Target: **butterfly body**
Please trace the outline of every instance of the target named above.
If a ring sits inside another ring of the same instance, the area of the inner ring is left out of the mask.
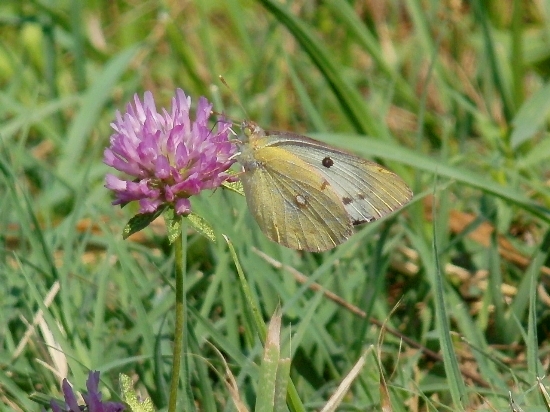
[[[380,218],[405,204],[410,200],[412,193],[405,183],[396,175],[379,165],[304,136],[286,132],[266,132],[254,123],[245,121],[243,128],[247,140],[240,143],[237,158],[244,170],[240,177],[246,196],[248,206],[263,232],[268,238],[289,248],[318,252],[330,249],[345,241],[353,234],[353,226]]]

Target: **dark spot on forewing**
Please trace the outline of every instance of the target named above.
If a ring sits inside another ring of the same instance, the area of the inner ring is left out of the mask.
[[[328,156],[327,156],[322,159],[322,165],[327,168],[330,168],[332,165],[333,167],[334,161]]]
[[[342,198],[342,203],[343,201],[344,205],[347,205],[353,202],[353,199],[349,197],[348,198],[347,196]]]
[[[320,188],[321,191],[325,190],[326,187],[329,186],[329,182],[327,180],[323,180],[322,184]]]
[[[367,197],[366,196],[364,193],[358,193],[357,195],[358,199],[363,200]]]
[[[355,226],[366,223],[369,223],[375,220],[375,218],[364,218],[366,219],[361,219],[353,220],[352,223]]]

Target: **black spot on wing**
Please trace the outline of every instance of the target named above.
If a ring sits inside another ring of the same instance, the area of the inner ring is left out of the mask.
[[[375,218],[367,218],[365,219],[361,219],[353,220],[352,223],[355,226],[366,223],[369,223],[375,220]]]
[[[334,161],[328,156],[327,156],[323,158],[321,162],[324,167],[329,168],[333,166],[334,165]]]

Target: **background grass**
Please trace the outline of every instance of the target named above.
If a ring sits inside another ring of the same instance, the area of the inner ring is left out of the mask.
[[[513,410],[509,398],[524,410],[548,410],[543,391],[550,361],[550,310],[548,252],[550,240],[550,141],[548,137],[550,33],[549,1],[432,1],[350,2],[341,0],[282,2],[268,0],[248,1],[9,1],[0,3],[0,257],[0,407],[9,410],[39,410],[28,395],[37,392],[60,397],[59,382],[64,376],[82,390],[89,369],[100,370],[106,397],[117,397],[118,372],[132,376],[137,389],[160,409],[166,406],[173,326],[173,257],[162,221],[125,242],[119,233],[136,208],[114,209],[102,181],[108,168],[101,161],[116,108],[122,110],[135,93],[152,90],[159,105],[166,106],[178,86],[195,98],[203,94],[234,119],[251,118],[266,128],[302,132],[385,164],[408,181],[415,192],[414,202],[388,219],[361,227],[349,242],[324,254],[298,253],[273,244],[260,233],[240,195],[222,190],[193,199],[193,208],[230,239],[262,318],[267,321],[281,304],[283,356],[291,359],[290,377],[305,410],[320,410],[359,359],[366,361],[336,410]],[[226,242],[213,243],[190,232],[187,253],[190,379],[196,410],[236,410],[226,380],[225,358],[244,406],[255,407],[263,348]],[[216,78],[222,74],[246,108],[246,114]],[[345,301],[339,303],[315,287],[316,283]]]

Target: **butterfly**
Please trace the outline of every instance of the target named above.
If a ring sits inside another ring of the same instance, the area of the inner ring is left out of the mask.
[[[289,132],[265,131],[254,122],[246,121],[242,123],[243,139],[237,143],[238,149],[236,159],[244,169],[240,176],[248,207],[264,234],[273,241],[292,249],[319,252],[331,249],[347,240],[354,233],[353,226],[381,218],[405,205],[412,197],[412,191],[399,176],[377,164],[310,138]]]

